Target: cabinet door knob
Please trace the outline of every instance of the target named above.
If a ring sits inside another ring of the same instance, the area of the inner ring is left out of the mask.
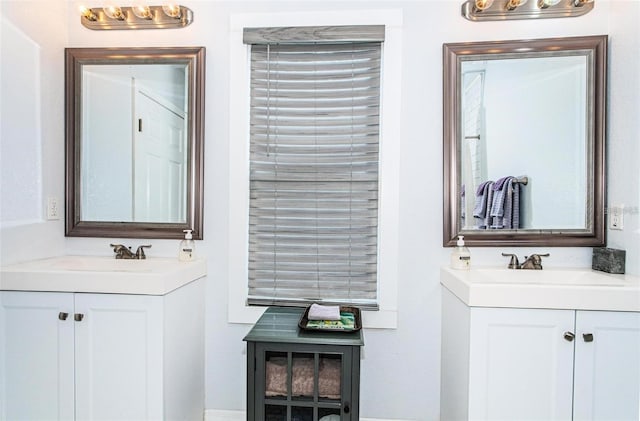
[[[594,338],[592,333],[586,333],[582,335],[583,337],[584,342],[593,342],[593,340]]]
[[[84,317],[84,314],[80,313],[76,313],[74,316],[74,320],[78,322],[82,321]]]
[[[570,342],[574,340],[575,336],[575,334],[571,332],[567,331],[568,332],[564,332],[564,339]]]
[[[345,402],[343,407],[343,411],[346,415],[347,414],[350,412],[350,407],[348,402]]]
[[[67,319],[68,315],[68,313],[66,312],[59,312],[58,319],[64,321]]]

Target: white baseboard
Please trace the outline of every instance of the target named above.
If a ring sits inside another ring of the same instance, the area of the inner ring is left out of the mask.
[[[218,410],[205,410],[204,421],[246,421],[246,415],[245,411],[240,411]]]
[[[246,415],[245,411],[216,410],[208,409],[210,410],[205,410],[204,421],[246,421]],[[382,419],[376,418],[377,419],[367,418],[360,418],[360,421],[403,421],[401,420]]]

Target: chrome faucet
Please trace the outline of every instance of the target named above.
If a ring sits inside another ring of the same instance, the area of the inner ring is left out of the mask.
[[[135,253],[132,252],[130,247],[127,247],[121,244],[110,244],[115,254],[115,259],[146,259],[146,256],[144,252],[144,248],[150,248],[152,245],[142,245],[138,247]]]
[[[525,261],[521,264],[519,263],[518,258],[515,254],[506,253],[502,253],[502,256],[511,257],[508,267],[510,269],[520,269],[539,270],[543,269],[541,262],[542,262],[542,257],[547,257],[551,255],[549,253],[543,254],[533,254],[530,256],[525,256]]]

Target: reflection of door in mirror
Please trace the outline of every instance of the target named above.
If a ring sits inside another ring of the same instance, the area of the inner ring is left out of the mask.
[[[519,186],[519,229],[581,229],[587,225],[586,219],[588,146],[585,141],[587,120],[586,94],[587,62],[584,54],[520,59],[499,59],[468,61],[462,63],[461,122],[461,192],[465,191],[465,200],[461,207],[461,226],[466,230],[475,229],[474,218],[469,215],[473,210],[478,186],[485,181],[495,181],[507,176],[527,176],[528,184]]]
[[[82,85],[82,149],[81,184],[82,192],[81,219],[89,221],[153,222],[186,222],[186,215],[187,127],[186,65],[152,65],[84,65]]]
[[[160,98],[155,98],[149,93],[136,89],[135,96],[135,115],[137,119],[137,125],[134,137],[134,176],[133,213],[135,222],[185,222],[186,196],[186,149],[184,140],[186,131],[184,111],[176,109],[169,104],[163,104]]]

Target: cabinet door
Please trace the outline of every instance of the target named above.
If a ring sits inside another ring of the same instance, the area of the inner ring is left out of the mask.
[[[317,421],[324,417],[332,416],[343,421],[358,419],[358,395],[356,389],[360,384],[352,376],[359,376],[359,372],[353,369],[353,347],[333,346],[329,345],[315,346],[307,344],[297,344],[291,345],[258,343],[255,347],[256,360],[255,365],[254,404],[249,406],[250,419],[273,421]]]
[[[72,420],[74,416],[74,405],[73,294],[67,293],[0,291],[0,418],[6,420]]]
[[[76,368],[76,418],[84,420],[131,420],[162,419],[162,297],[106,294],[75,294],[75,313],[82,316],[82,320],[75,322]]]
[[[575,383],[574,402],[574,420],[597,420],[636,421],[640,419],[640,313],[596,311],[578,311],[576,317]]]
[[[485,420],[570,420],[572,415],[573,342],[564,339],[564,331],[574,332],[574,311],[488,308],[471,308],[470,336],[469,419]]]

